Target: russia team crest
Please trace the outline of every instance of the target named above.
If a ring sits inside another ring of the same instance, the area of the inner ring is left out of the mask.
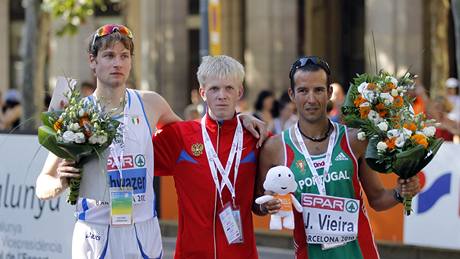
[[[196,144],[192,144],[191,149],[192,152],[194,156],[199,156],[203,153],[204,147],[202,143],[194,143]]]

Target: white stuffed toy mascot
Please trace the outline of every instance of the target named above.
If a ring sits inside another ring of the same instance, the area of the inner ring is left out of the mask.
[[[279,199],[281,202],[281,209],[276,213],[271,215],[270,224],[270,229],[275,230],[279,230],[283,227],[289,229],[294,229],[294,217],[292,209],[292,203],[298,212],[302,212],[302,207],[295,197],[291,192],[295,192],[297,188],[297,184],[293,173],[287,166],[277,166],[270,169],[267,173],[263,186],[266,191],[270,191],[275,193],[275,195],[266,195],[259,197],[254,201],[258,204],[262,204],[273,199]]]

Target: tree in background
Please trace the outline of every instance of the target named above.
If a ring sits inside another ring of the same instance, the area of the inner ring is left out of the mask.
[[[96,8],[100,8],[103,12],[107,7],[104,0],[24,0],[25,16],[25,25],[23,38],[24,46],[24,74],[22,86],[23,95],[23,99],[22,103],[23,107],[22,124],[21,129],[28,131],[32,131],[37,129],[40,122],[39,118],[40,113],[43,109],[46,61],[48,54],[50,40],[51,22],[58,19],[62,21],[61,27],[57,29],[57,35],[61,36],[67,34],[75,34],[78,30],[79,25],[85,22],[87,17],[93,15]]]
[[[40,11],[40,0],[24,0],[25,14],[25,25],[23,38],[24,46],[23,58],[24,64],[24,73],[22,86],[23,96],[22,104],[23,108],[22,118],[21,120],[22,124],[21,128],[30,131],[36,129],[40,113],[43,109],[44,75],[44,65],[40,64],[43,60],[42,56],[45,56],[46,51],[39,40],[41,31],[50,25],[45,25],[46,15]]]

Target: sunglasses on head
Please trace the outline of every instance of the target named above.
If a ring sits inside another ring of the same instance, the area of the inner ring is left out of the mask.
[[[292,81],[295,73],[298,69],[307,66],[308,64],[312,64],[320,67],[321,68],[329,75],[331,74],[330,69],[330,68],[327,62],[316,56],[309,56],[307,57],[303,57],[294,62],[290,70],[289,77]]]
[[[94,35],[91,46],[94,48],[95,41],[99,38],[109,35],[113,33],[118,32],[132,40],[133,39],[133,35],[131,31],[126,26],[117,24],[107,24],[97,29]]]

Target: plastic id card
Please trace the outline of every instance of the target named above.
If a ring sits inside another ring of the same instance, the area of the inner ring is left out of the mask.
[[[224,207],[219,213],[219,217],[224,231],[228,242],[230,244],[239,243],[239,240],[242,239],[242,233],[239,226],[238,222],[235,219],[234,213],[232,208],[231,203],[227,203]]]
[[[240,209],[237,207],[233,207],[232,211],[233,213],[234,218],[237,223],[239,229],[240,235],[240,237],[231,244],[243,243],[244,241],[243,234],[242,223]]]
[[[131,225],[133,221],[133,192],[132,188],[125,187],[121,188],[113,187],[115,188],[110,188],[111,213],[111,225],[116,226]]]

